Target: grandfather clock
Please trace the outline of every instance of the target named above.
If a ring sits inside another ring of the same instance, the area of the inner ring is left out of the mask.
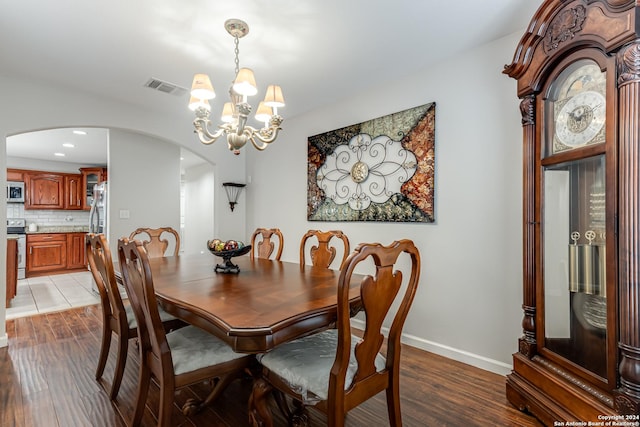
[[[634,0],[545,0],[536,13],[518,46],[512,63],[503,72],[516,80],[523,127],[523,334],[513,358],[513,371],[507,377],[505,393],[512,404],[533,414],[547,425],[567,425],[566,421],[597,422],[615,421],[640,422],[640,32],[640,16]]]

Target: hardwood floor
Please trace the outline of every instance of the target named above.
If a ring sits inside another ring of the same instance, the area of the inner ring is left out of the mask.
[[[118,412],[127,419],[131,416],[138,365],[135,345],[130,345],[129,357],[117,404],[112,404],[103,388],[94,378],[101,332],[100,306],[94,305],[61,312],[8,320],[9,347],[0,349],[0,426],[57,426],[61,427],[126,426]],[[401,389],[404,426],[542,426],[536,420],[518,411],[506,401],[504,377],[410,347],[403,347]],[[251,378],[234,382],[218,401],[200,413],[188,418],[182,415],[178,406],[194,395],[205,396],[209,388],[206,382],[177,392],[172,424],[178,426],[244,426],[248,424],[246,406],[251,386]],[[388,425],[384,395],[380,394],[348,414],[346,425],[374,427]],[[158,392],[155,386],[147,403],[143,426],[154,426]],[[113,374],[115,354],[112,350],[102,385],[109,385]],[[310,426],[325,426],[324,416],[310,409]],[[274,410],[275,425],[286,426],[284,419]]]

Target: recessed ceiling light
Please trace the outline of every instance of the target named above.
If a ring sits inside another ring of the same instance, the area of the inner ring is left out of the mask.
[[[70,143],[63,143],[62,146],[68,148],[73,148],[75,147],[74,144]]]
[[[63,157],[66,155],[63,153],[57,152],[53,154],[55,155],[53,156]]]
[[[77,135],[86,135],[87,133],[87,132],[80,130],[74,130],[73,133]]]

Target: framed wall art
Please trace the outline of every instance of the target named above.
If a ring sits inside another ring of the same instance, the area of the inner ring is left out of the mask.
[[[434,222],[435,117],[435,102],[313,136],[308,138],[308,180],[307,213],[309,221],[369,221],[392,222]]]

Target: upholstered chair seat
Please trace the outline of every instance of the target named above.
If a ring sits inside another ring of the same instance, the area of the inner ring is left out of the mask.
[[[246,357],[246,354],[242,354],[234,352],[231,347],[216,337],[195,326],[188,326],[171,332],[166,335],[167,342],[170,348],[175,375],[180,375],[214,365],[222,364],[234,360]]]
[[[334,363],[338,341],[338,333],[336,329],[332,329],[278,346],[272,351],[257,357],[262,365],[281,378],[302,397],[304,404],[311,405],[318,401],[328,399],[328,394],[330,371]],[[349,388],[358,369],[358,363],[354,353],[356,344],[360,339],[352,334],[350,358],[345,380],[345,391]],[[384,356],[378,352],[375,361],[375,367],[378,372],[384,370],[386,362]]]

